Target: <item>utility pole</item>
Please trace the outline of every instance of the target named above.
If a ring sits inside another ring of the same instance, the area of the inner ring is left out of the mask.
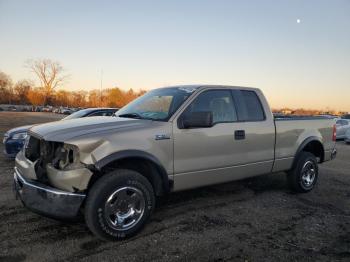
[[[101,73],[100,84],[100,104],[99,102],[101,108],[102,106],[102,91],[103,77],[103,69],[101,69]]]

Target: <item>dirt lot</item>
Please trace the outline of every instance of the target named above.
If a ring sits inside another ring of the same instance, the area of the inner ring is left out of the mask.
[[[121,242],[103,242],[98,240],[91,234],[83,223],[68,224],[45,218],[26,210],[19,201],[15,201],[12,192],[12,176],[14,161],[7,159],[0,153],[0,261],[17,261],[30,260],[41,261],[64,260],[112,260],[143,261],[151,260],[160,261],[291,261],[350,261],[350,146],[338,141],[338,158],[321,166],[319,184],[313,192],[306,194],[293,194],[287,188],[284,174],[273,174],[237,182],[173,194],[164,199],[155,212],[151,221],[141,233],[132,239]],[[8,113],[0,112],[0,134],[1,138],[6,130],[20,125],[43,122],[56,119],[61,116],[42,113]],[[0,148],[2,154],[3,144]]]

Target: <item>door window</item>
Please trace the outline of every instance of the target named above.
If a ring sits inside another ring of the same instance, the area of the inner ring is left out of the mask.
[[[233,102],[232,96],[230,90],[211,90],[205,91],[199,95],[190,105],[186,110],[184,114],[187,114],[197,112],[212,112],[213,116],[213,124],[219,123],[232,122],[237,121],[237,116]]]

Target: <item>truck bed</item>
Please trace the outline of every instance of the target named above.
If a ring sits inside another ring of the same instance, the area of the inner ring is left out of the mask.
[[[333,126],[335,123],[335,119],[323,116],[279,116],[274,118],[276,132],[275,151],[275,163],[273,169],[274,173],[283,170],[287,170],[291,168],[294,158],[300,145],[308,138],[316,138],[323,144],[324,150],[324,158],[319,161],[325,161],[330,159],[331,153],[334,147],[334,142],[332,141],[333,131]]]

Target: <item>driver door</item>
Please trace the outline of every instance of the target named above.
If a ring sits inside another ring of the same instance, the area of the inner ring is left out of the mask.
[[[197,112],[211,112],[213,116],[213,126],[204,128],[189,128],[185,129],[178,126],[177,121],[173,121],[174,148],[174,191],[230,181],[263,173],[267,173],[271,171],[273,162],[274,148],[274,127],[272,122],[265,119],[254,122],[244,121],[239,121],[237,115],[235,101],[232,90],[228,89],[209,89],[202,92],[194,99],[178,118],[179,119],[183,114]]]

